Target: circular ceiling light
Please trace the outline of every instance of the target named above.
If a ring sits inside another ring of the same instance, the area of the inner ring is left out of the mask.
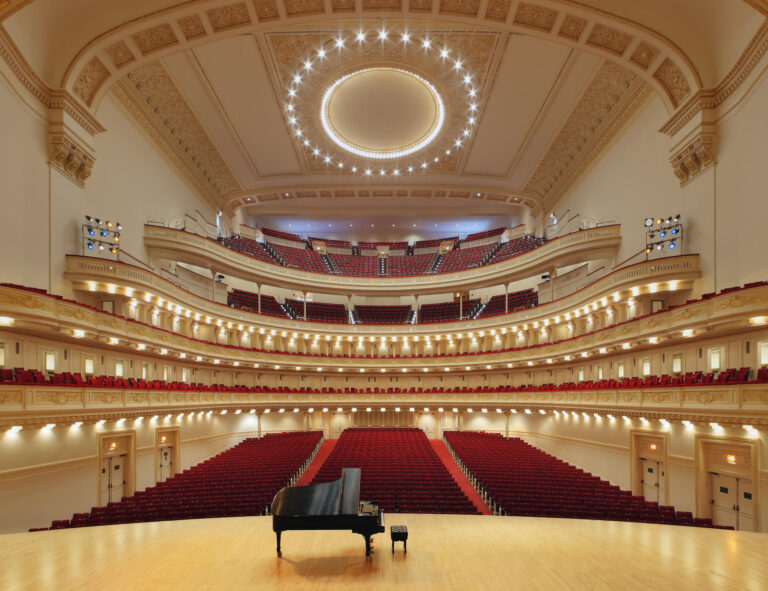
[[[350,73],[336,80],[324,93],[321,104],[321,120],[323,128],[333,142],[345,150],[361,157],[381,160],[399,158],[414,153],[430,144],[441,130],[445,119],[445,110],[442,98],[432,84],[417,74],[400,68],[390,67],[370,67]]]

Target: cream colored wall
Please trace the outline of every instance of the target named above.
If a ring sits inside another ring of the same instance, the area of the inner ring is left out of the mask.
[[[112,99],[105,100],[96,116],[107,130],[95,138],[96,163],[84,189],[47,165],[47,123],[18,97],[0,76],[0,126],[7,141],[0,142],[0,175],[2,179],[0,229],[0,250],[5,253],[1,281],[48,289],[60,294],[71,295],[69,285],[63,278],[65,254],[81,254],[81,228],[85,214],[122,222],[124,229],[121,238],[122,248],[145,262],[147,257],[143,242],[143,226],[147,220],[168,220],[198,208],[211,217],[212,211],[174,170],[163,156],[129,120]]]
[[[571,210],[597,220],[619,222],[622,226],[622,244],[616,260],[621,261],[644,248],[643,218],[681,214],[685,232],[684,252],[701,254],[702,278],[699,292],[718,291],[723,288],[768,279],[764,254],[768,248],[768,234],[763,230],[768,216],[768,202],[765,198],[768,175],[764,160],[765,140],[768,135],[768,116],[764,107],[768,99],[768,75],[764,75],[738,107],[719,122],[717,163],[681,189],[668,161],[670,141],[658,129],[667,121],[667,115],[659,100],[654,99],[582,179],[557,206],[557,212]]]
[[[162,416],[153,422],[149,417],[138,423],[128,421],[120,425],[110,420],[102,426],[87,423],[79,427],[58,426],[49,431],[28,429],[15,433],[5,432],[0,435],[0,533],[25,531],[32,527],[47,527],[54,519],[68,519],[76,512],[86,512],[98,504],[97,438],[99,434],[127,430],[136,430],[136,491],[155,484],[154,459],[155,430],[167,426],[180,426],[180,470],[184,470],[234,445],[247,436],[258,436],[258,416],[249,414],[217,414],[178,418],[175,414],[169,420]],[[302,428],[299,418],[292,416],[282,420],[265,420],[268,430],[298,430]]]

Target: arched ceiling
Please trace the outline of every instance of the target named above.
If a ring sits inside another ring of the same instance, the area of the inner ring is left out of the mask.
[[[555,203],[641,107],[654,98],[663,102],[670,117],[700,91],[714,86],[729,72],[766,21],[762,0],[648,0],[643,2],[608,0],[192,0],[67,0],[0,0],[0,21],[30,68],[52,89],[64,88],[98,119],[99,106],[108,94],[121,103],[214,203],[230,211],[242,207],[250,216],[269,211],[298,212],[324,200],[354,198],[359,207],[376,200],[442,198],[495,212],[502,205],[518,216],[522,205],[533,211]],[[380,164],[355,158],[329,142],[321,126],[318,106],[325,87],[341,74],[372,64],[405,68],[431,82],[448,104],[446,126],[416,157]],[[378,30],[388,31],[387,40],[375,37]],[[354,37],[360,30],[367,32],[362,42]],[[417,50],[426,39],[434,45]]]

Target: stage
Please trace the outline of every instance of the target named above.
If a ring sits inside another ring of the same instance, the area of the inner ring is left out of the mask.
[[[362,536],[338,531],[290,531],[283,533],[283,559],[277,558],[270,517],[248,517],[128,524],[0,536],[0,588],[4,591],[29,590],[173,590],[335,589],[366,584],[365,588],[440,589],[711,589],[768,589],[768,536],[760,534],[650,524],[518,517],[386,514],[387,533],[374,536],[374,561],[366,561]],[[408,553],[404,556],[400,542],[392,555],[388,527],[397,523],[409,526]]]

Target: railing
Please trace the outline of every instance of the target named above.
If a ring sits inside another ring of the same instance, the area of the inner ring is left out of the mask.
[[[267,263],[227,248],[213,240],[187,232],[154,226],[145,226],[145,245],[157,257],[172,260],[181,258],[205,267],[212,267],[224,273],[260,283],[302,290],[309,284],[316,293],[352,293],[362,295],[377,294],[450,293],[458,289],[470,289],[499,284],[529,277],[567,260],[580,257],[584,260],[603,257],[615,251],[621,241],[619,225],[601,227],[572,233],[548,242],[540,247],[504,261],[457,272],[434,274],[426,282],[423,275],[404,277],[346,277],[286,268]]]
[[[177,286],[156,274],[128,264],[69,254],[66,259],[65,277],[75,283],[77,288],[90,291],[92,284],[94,289],[107,291],[109,285],[117,285],[151,293],[201,314],[236,323],[245,323],[277,330],[310,331],[322,334],[388,335],[393,334],[444,334],[450,331],[472,329],[485,330],[547,319],[576,309],[622,289],[667,281],[677,281],[680,289],[700,276],[698,255],[687,255],[646,262],[616,271],[565,297],[525,310],[471,320],[409,325],[362,325],[326,324],[315,322],[302,322],[249,312],[214,303]]]

